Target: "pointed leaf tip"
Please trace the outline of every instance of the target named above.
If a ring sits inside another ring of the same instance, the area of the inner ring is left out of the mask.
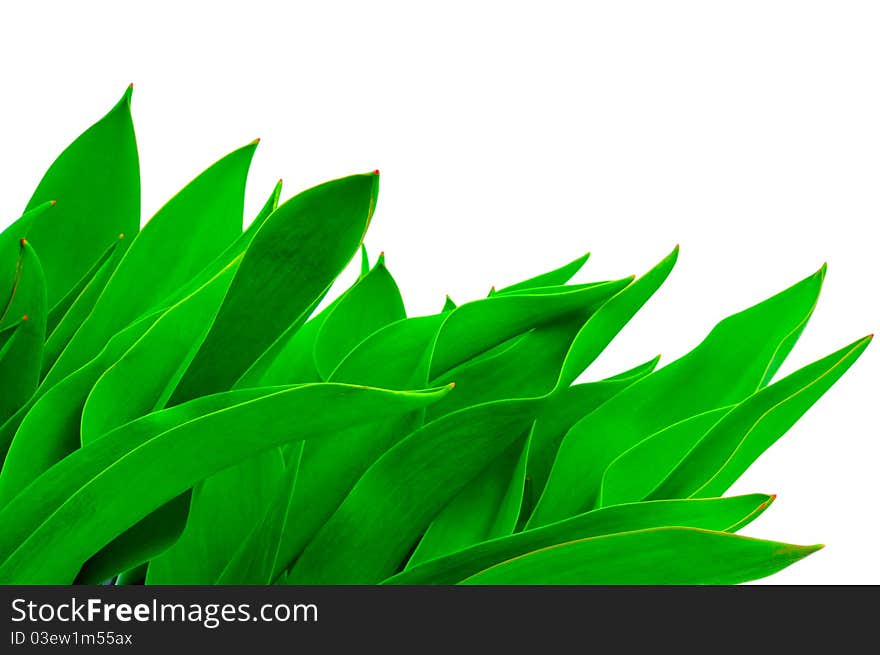
[[[372,171],[373,176],[374,175],[379,175],[380,173],[379,169],[376,169]]]
[[[55,207],[57,203],[57,201],[53,199],[54,200],[50,200],[50,206]]]
[[[27,315],[23,315],[22,318],[23,321],[27,321],[29,320],[29,316]]]
[[[24,247],[26,244],[26,240],[25,238],[21,238],[20,241],[20,246]]]

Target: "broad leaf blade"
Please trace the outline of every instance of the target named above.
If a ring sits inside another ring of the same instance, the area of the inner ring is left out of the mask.
[[[389,578],[384,584],[416,585],[421,584],[455,584],[496,564],[554,545],[592,537],[673,525],[719,531],[728,531],[742,526],[755,518],[769,506],[774,497],[761,494],[714,499],[654,501],[614,506],[591,511],[553,524],[520,532],[510,536],[485,542],[450,555],[427,562]]]
[[[565,518],[595,506],[605,468],[619,455],[643,439],[674,423],[702,412],[739,402],[757,389],[782,344],[807,321],[815,306],[824,275],[823,270],[765,301],[720,322],[700,345],[683,357],[635,383],[577,423],[566,435],[559,449],[547,484],[530,521],[533,527]]]
[[[138,232],[140,225],[140,188],[138,156],[130,110],[131,86],[120,101],[100,120],[81,135],[62,152],[42,178],[27,206],[28,211],[48,201],[57,200],[57,207],[34,220],[26,235],[40,254],[46,274],[48,306],[53,307],[83,275],[109,245],[124,235],[123,248],[128,245]]]
[[[0,511],[0,522],[5,526],[0,538],[0,581],[5,584],[69,583],[86,560],[123,531],[206,476],[257,453],[285,443],[335,432],[355,421],[371,421],[424,406],[446,390],[425,392],[395,392],[339,385],[307,385],[275,393],[197,418],[160,434],[143,434],[126,426],[76,451],[46,472]],[[292,424],[290,416],[298,416],[300,420]]]
[[[850,367],[870,343],[872,337],[866,337],[799,370],[776,383],[761,390],[734,408],[696,444],[651,494],[651,498],[663,498],[671,495],[702,496],[721,494],[768,448],[788,430]]]
[[[462,584],[586,584],[675,585],[736,584],[765,577],[780,570],[818,550],[822,546],[798,546],[691,528],[667,527],[591,538],[550,547],[501,563],[464,580]]]

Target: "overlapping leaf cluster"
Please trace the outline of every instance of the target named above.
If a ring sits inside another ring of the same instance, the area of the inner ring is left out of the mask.
[[[279,205],[280,183],[249,227],[242,232],[245,181],[256,142],[232,152],[194,179],[140,229],[140,186],[129,90],[117,105],[62,153],[35,190],[24,214],[0,236],[0,527],[0,583],[140,582],[163,584],[484,583],[734,583],[769,575],[817,549],[736,536],[773,498],[762,494],[721,498],[736,478],[839,378],[869,343],[860,340],[778,381],[773,378],[814,310],[824,269],[764,302],[721,321],[691,353],[655,371],[656,359],[599,382],[577,383],[579,377],[665,280],[676,260],[676,249],[643,277],[570,285],[586,258],[457,307],[451,300],[435,315],[410,318],[382,256],[372,267],[364,250],[359,280],[331,302],[321,304],[337,276],[358,251],[377,203],[378,172],[341,178],[305,191]]]

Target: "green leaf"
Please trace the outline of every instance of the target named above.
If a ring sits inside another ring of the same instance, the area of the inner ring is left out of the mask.
[[[609,464],[603,475],[598,507],[640,501],[648,497],[651,492],[670,472],[702,437],[732,409],[728,406],[696,415],[667,427],[652,435],[625,451]]]
[[[255,142],[228,154],[196,178],[173,198],[155,215],[138,235],[112,275],[91,313],[46,376],[46,381],[53,382],[64,377],[93,357],[113,334],[146,313],[166,307],[167,298],[199,272],[240,236],[246,176],[256,146]]]
[[[665,527],[647,530],[590,538],[549,547],[496,565],[464,580],[462,584],[584,584],[677,585],[736,584],[765,577],[780,570],[818,550],[822,546],[799,546],[692,528]]]
[[[385,452],[361,477],[343,502],[304,550],[287,577],[287,584],[366,584],[377,583],[395,572],[419,536],[442,508],[492,461],[524,435],[533,419],[536,406],[535,401],[500,401],[462,410],[432,422],[407,437]]]
[[[430,402],[447,390],[433,390],[425,392],[395,392],[341,385],[315,384],[285,390],[196,418],[159,434],[138,432],[135,421],[76,451],[47,471],[0,510],[0,584],[65,584],[71,582],[84,562],[120,533],[203,478],[259,452],[285,443],[335,432],[355,422],[367,422],[413,410]],[[298,416],[298,422],[291,422],[290,416]]]
[[[32,222],[42,214],[50,210],[55,206],[55,202],[45,202],[31,210],[26,212],[6,228],[0,235],[0,331],[5,325],[1,318],[8,313],[8,309],[14,297],[13,293],[18,280],[19,259],[21,254],[21,240],[26,238],[28,230]],[[19,317],[14,311],[9,320],[16,324]],[[0,348],[5,340],[0,336]]]
[[[368,255],[366,248],[363,243],[361,246],[361,260],[360,277],[362,278],[366,276],[369,272],[371,268]]]
[[[178,302],[203,286],[234,261],[247,249],[256,234],[271,214],[277,209],[283,182],[279,179],[269,197],[252,222],[226,249],[198,273],[187,281],[183,281],[176,291],[167,297],[163,304],[169,306]]]
[[[172,584],[215,584],[243,544],[248,541],[249,535],[265,516],[268,507],[274,502],[285,477],[285,462],[280,448],[274,448],[209,477],[195,486],[191,501],[184,504],[190,509],[184,525],[168,524],[160,526],[158,531],[168,533],[169,540],[183,528],[180,538],[150,562],[146,582],[153,585]],[[231,575],[240,569],[236,568]]]
[[[42,178],[27,206],[31,210],[48,201],[57,200],[57,206],[50,212],[43,213],[32,222],[26,235],[40,255],[46,275],[48,307],[53,307],[84,275],[105,249],[123,234],[125,248],[138,232],[140,224],[140,189],[138,156],[130,110],[131,86],[119,102],[100,120],[81,135],[61,153]]]
[[[47,322],[47,333],[51,334],[58,326],[61,321],[69,312],[72,306],[80,299],[87,288],[94,287],[96,277],[106,264],[120,248],[121,240],[116,240],[108,246],[79,281],[50,310]],[[114,266],[118,263],[118,259],[114,259]],[[93,301],[97,298],[98,294],[94,294]],[[81,317],[85,319],[85,314]]]
[[[18,245],[18,253],[10,296],[0,312],[0,328],[5,336],[0,337],[0,348],[4,344],[21,321],[23,316],[41,317],[44,325],[47,319],[46,283],[41,260],[30,242],[22,238]]]
[[[62,316],[58,317],[55,327],[49,332],[45,346],[41,375],[44,376],[49,371],[68,344],[73,336],[91,312],[101,293],[118,265],[124,250],[118,247],[118,242],[109,247],[99,266],[78,293]],[[59,311],[63,309],[61,301],[57,307]],[[76,291],[78,287],[74,287],[72,291]]]
[[[248,368],[289,326],[304,323],[314,307],[349,261],[362,241],[371,217],[378,185],[378,176],[373,174],[351,176],[319,185],[299,194],[282,205],[265,221],[248,248],[211,329],[172,397],[172,404],[200,395],[230,388]]]
[[[232,279],[236,266],[231,264],[201,289],[164,311],[138,340],[104,372],[94,385],[82,411],[81,438],[84,445],[123,424],[163,407],[208,330]]]
[[[677,246],[674,250],[651,270],[615,295],[602,305],[582,328],[575,338],[564,364],[558,383],[558,388],[567,387],[595,360],[620,331],[665,281],[676,262],[679,250]]]
[[[530,514],[544,488],[559,446],[564,436],[573,425],[624,389],[651,372],[657,360],[653,360],[643,366],[616,377],[596,382],[578,384],[557,391],[547,399],[545,404],[538,416],[532,436],[527,471],[526,513]]]
[[[583,266],[589,258],[590,253],[586,253],[567,264],[561,267],[551,271],[495,291],[493,295],[522,291],[535,288],[557,286],[566,284]]]
[[[806,322],[813,311],[824,276],[824,269],[766,301],[721,321],[699,346],[681,358],[633,384],[573,426],[562,441],[546,486],[529,523],[533,527],[555,521],[594,507],[597,501],[603,472],[615,458],[638,442],[672,424],[703,412],[739,402],[755,391],[764,379],[767,371],[792,334]]]
[[[456,382],[455,393],[449,395],[428,413],[429,420],[464,407],[505,398],[524,398],[544,396],[553,390],[566,354],[576,333],[587,317],[582,313],[534,329],[503,344],[494,350],[474,358],[437,378],[445,383]]]
[[[460,491],[441,511],[434,519],[424,534],[407,565],[409,569],[420,563],[460,550],[477,543],[512,534],[516,525],[522,503],[529,444],[529,438],[523,442],[517,441]]]
[[[486,343],[496,345],[531,328],[552,322],[569,314],[595,310],[616,293],[630,283],[631,277],[616,281],[568,287],[549,287],[497,296],[465,304],[446,315],[442,328],[438,334],[431,361],[430,378],[434,379],[487,350]]]
[[[650,495],[653,499],[667,497],[671,494],[686,496],[701,496],[721,494],[768,448],[786,432],[850,367],[867,347],[871,340],[869,335],[795,372],[776,383],[761,390],[732,409],[696,444]]]
[[[774,497],[760,494],[726,498],[690,500],[673,500],[636,503],[603,508],[581,514],[559,522],[481,543],[447,556],[426,562],[387,579],[383,584],[417,585],[422,584],[455,584],[496,564],[559,544],[592,537],[673,525],[720,531],[730,531],[740,528],[758,516],[769,506]]]
[[[299,468],[302,449],[298,447],[286,467],[284,479],[276,486],[275,493],[261,521],[241,544],[233,557],[216,580],[216,584],[247,584],[264,585],[271,584],[276,566],[282,538],[287,521],[291,518],[289,510]]]
[[[16,413],[33,395],[37,388],[45,336],[47,308],[45,279],[40,261],[29,242],[22,240],[17,275],[12,299],[7,307],[4,321],[16,316],[16,323],[8,328],[13,331],[0,348],[0,423],[4,422]]]
[[[18,422],[7,422],[9,426],[4,425],[3,435],[11,440],[3,467],[0,471],[0,506],[2,506],[41,474],[80,446],[80,427],[83,408],[89,393],[98,379],[150,326],[156,317],[148,316],[115,335],[94,359],[57,384],[16,415]]]
[[[325,319],[316,337],[314,348],[314,356],[317,369],[323,379],[330,379],[332,373],[343,359],[363,340],[382,327],[407,317],[397,284],[386,268],[383,252],[374,268],[364,276],[344,295]]]
[[[446,313],[451,311],[457,307],[456,303],[453,301],[448,294],[445,299],[444,305],[440,313]]]

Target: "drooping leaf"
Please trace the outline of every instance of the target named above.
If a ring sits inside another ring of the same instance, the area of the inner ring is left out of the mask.
[[[606,584],[657,585],[734,584],[766,577],[817,551],[822,546],[799,546],[692,528],[664,527],[640,531],[597,537],[570,542],[540,550],[503,562],[463,580],[462,584]]]
[[[0,510],[0,524],[5,526],[0,538],[0,580],[4,584],[69,583],[90,556],[140,519],[207,476],[256,453],[285,443],[335,432],[354,422],[368,422],[423,406],[447,390],[419,392],[396,392],[341,385],[315,384],[284,390],[194,419],[159,434],[139,432],[132,422],[80,449],[53,466]],[[290,416],[298,416],[298,422],[291,422]]]
[[[764,379],[768,369],[794,330],[807,321],[815,305],[824,275],[824,268],[814,275],[761,303],[721,321],[699,346],[681,358],[633,384],[573,426],[562,441],[545,488],[528,524],[534,527],[565,518],[595,506],[605,468],[619,455],[643,439],[676,422],[702,412],[739,402],[755,391]]]
[[[46,275],[48,307],[53,307],[84,275],[105,249],[124,234],[122,247],[127,247],[138,232],[140,225],[140,185],[138,155],[130,110],[131,90],[130,86],[119,102],[100,120],[82,134],[61,153],[42,178],[27,206],[28,211],[48,201],[57,201],[57,206],[50,212],[43,213],[32,222],[26,235],[40,255]]]
[[[455,584],[496,564],[559,544],[592,537],[673,525],[719,531],[730,531],[738,529],[760,515],[774,499],[762,493],[728,498],[657,501],[627,504],[598,509],[552,524],[484,542],[450,555],[426,562],[389,578],[382,584]]]

